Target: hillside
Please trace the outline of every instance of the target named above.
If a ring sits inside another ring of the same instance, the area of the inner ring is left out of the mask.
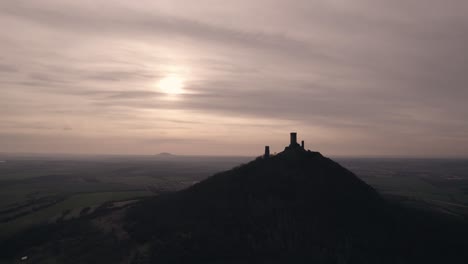
[[[317,152],[307,151],[297,145],[291,145],[276,156],[260,157],[249,163],[225,172],[219,173],[183,191],[158,197],[134,207],[128,215],[128,228],[134,237],[141,242],[152,242],[154,259],[166,259],[170,262],[240,261],[253,258],[259,261],[269,261],[294,258],[328,262],[356,260],[374,263],[387,250],[389,236],[386,204],[376,191],[359,179],[351,172]]]

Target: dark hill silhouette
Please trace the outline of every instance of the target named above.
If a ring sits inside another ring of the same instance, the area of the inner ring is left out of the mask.
[[[348,170],[317,152],[306,151],[292,140],[291,145],[277,155],[260,157],[249,163],[215,175],[185,190],[160,196],[140,204],[131,209],[127,217],[127,229],[138,242],[150,243],[153,263],[243,263],[247,260],[257,263],[303,263],[405,263],[405,259],[419,259],[419,252],[424,252],[427,247],[415,245],[417,238],[426,233],[425,229],[411,234],[408,239],[398,236],[413,232],[412,227],[420,223],[414,223],[402,226],[397,219],[405,213],[396,214],[374,189],[365,183]],[[407,250],[407,245],[416,248]]]
[[[185,259],[189,262],[222,259],[236,259],[254,256],[273,260],[278,257],[289,256],[293,251],[299,259],[308,254],[319,260],[325,260],[337,256],[344,259],[350,258],[348,248],[351,244],[358,250],[379,250],[378,240],[385,236],[380,225],[384,216],[384,202],[375,190],[359,179],[351,172],[317,152],[306,151],[298,145],[292,145],[276,156],[258,158],[251,162],[228,171],[217,174],[183,191],[162,196],[141,205],[133,210],[129,226],[135,236],[141,240],[150,240],[157,238],[154,251],[158,258],[173,257]],[[364,233],[366,238],[360,238]]]

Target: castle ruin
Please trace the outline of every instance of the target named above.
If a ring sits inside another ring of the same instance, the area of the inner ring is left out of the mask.
[[[285,150],[289,150],[300,149],[305,150],[305,144],[304,140],[302,140],[300,145],[298,144],[297,139],[297,132],[291,132],[290,135],[290,145],[285,148]],[[269,146],[265,146],[265,149],[264,158],[266,158],[270,157],[270,148]]]

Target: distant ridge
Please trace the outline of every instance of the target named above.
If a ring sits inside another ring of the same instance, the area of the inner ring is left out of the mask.
[[[175,156],[174,154],[167,152],[162,152],[158,154],[156,154],[156,156],[161,157],[170,157]]]

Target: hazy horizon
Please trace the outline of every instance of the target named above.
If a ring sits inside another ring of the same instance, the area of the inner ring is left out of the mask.
[[[164,152],[188,155],[254,156],[261,154],[265,145],[269,145],[273,152],[281,152],[288,143],[289,132],[297,131],[299,140],[305,140],[306,148],[318,151],[328,156],[369,157],[468,157],[468,88],[468,52],[468,2],[454,0],[444,1],[391,1],[297,0],[221,1],[207,0],[190,2],[175,0],[150,1],[110,0],[90,1],[50,0],[0,2],[0,86],[0,152],[23,153],[115,154],[149,155]]]
[[[222,158],[249,158],[253,159],[263,155],[262,152],[247,154],[219,154],[215,153],[211,154],[195,154],[197,153],[190,154],[166,152],[145,154],[137,153],[91,153],[53,152],[0,152],[0,161],[2,159],[1,155],[16,157],[48,157],[52,158],[83,157],[145,157],[158,158],[159,154],[168,153],[173,157],[188,158],[196,158],[200,157],[213,158],[217,157]],[[411,160],[445,160],[443,159],[452,160],[468,160],[468,156],[414,156],[378,155],[335,155],[321,152],[322,155],[334,159],[389,159],[402,160],[406,159]],[[284,150],[277,151],[273,150],[272,155],[282,152]],[[166,158],[163,155],[162,158]],[[167,157],[171,159],[171,156]]]

